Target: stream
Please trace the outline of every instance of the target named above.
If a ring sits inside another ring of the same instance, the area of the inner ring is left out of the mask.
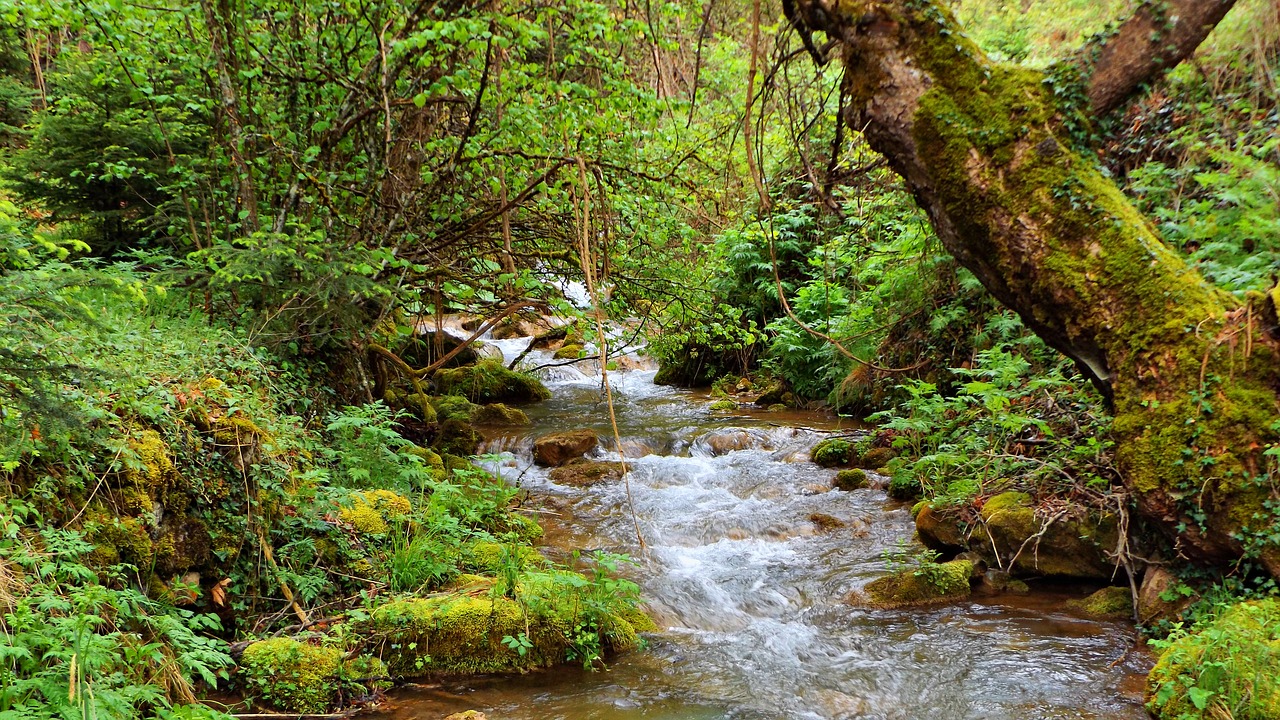
[[[1087,620],[1062,609],[1064,599],[1086,595],[1087,588],[1038,588],[1030,596],[1002,595],[925,609],[871,610],[848,604],[849,594],[887,571],[886,551],[916,548],[908,505],[888,500],[882,490],[830,491],[834,472],[807,462],[807,449],[836,427],[836,418],[808,411],[712,413],[707,394],[653,385],[654,372],[637,360],[610,374],[621,441],[631,469],[628,481],[578,488],[557,486],[531,460],[532,439],[548,432],[585,427],[595,429],[608,449],[615,445],[599,376],[566,366],[540,372],[555,397],[526,410],[534,424],[489,438],[488,451],[501,454],[489,467],[529,491],[546,532],[544,553],[563,561],[572,549],[625,552],[637,561],[625,573],[639,584],[649,610],[663,631],[649,636],[649,649],[613,658],[606,671],[588,672],[571,666],[522,676],[460,680],[394,692],[386,719],[437,719],[456,711],[480,709],[492,720],[830,720],[839,719],[950,720],[1147,719],[1140,697],[1150,657],[1133,648],[1133,629],[1122,623]],[[528,338],[492,342],[509,358],[523,350]],[[816,512],[835,517],[843,526],[825,531],[809,517]],[[545,351],[527,358],[534,365],[553,362]],[[616,459],[616,452],[596,451],[592,456]],[[647,547],[637,544],[637,525]]]

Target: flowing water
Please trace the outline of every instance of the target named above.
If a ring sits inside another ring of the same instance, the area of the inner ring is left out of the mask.
[[[835,428],[833,419],[809,413],[710,413],[707,396],[654,385],[652,369],[610,373],[622,446],[630,464],[629,488],[622,481],[583,489],[558,486],[530,461],[531,439],[546,432],[590,426],[606,439],[613,436],[598,376],[563,367],[542,371],[555,398],[527,410],[535,426],[490,439],[490,451],[503,453],[493,467],[541,503],[549,556],[564,558],[570,549],[624,551],[638,561],[630,570],[662,632],[652,635],[648,650],[616,658],[603,673],[567,668],[517,677],[471,680],[398,692],[392,717],[435,719],[466,708],[484,710],[491,720],[695,720],[869,719],[936,720],[1145,719],[1140,695],[1148,657],[1132,649],[1132,630],[1121,624],[1086,620],[1062,610],[1062,601],[1085,591],[1039,591],[1029,597],[1001,596],[928,609],[870,610],[848,603],[849,594],[887,571],[886,555],[913,537],[909,509],[874,489],[845,492],[829,490],[833,473],[807,462],[807,449]],[[815,512],[834,517],[843,525],[825,532],[811,517]],[[509,357],[524,348],[525,340],[496,342]],[[532,363],[552,362],[546,353],[534,353]],[[637,546],[637,525],[648,549]]]

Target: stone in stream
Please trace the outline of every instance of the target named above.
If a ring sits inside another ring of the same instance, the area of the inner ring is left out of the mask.
[[[973,564],[965,560],[955,560],[939,564],[933,563],[917,568],[909,568],[894,572],[868,583],[861,592],[854,595],[850,600],[855,604],[876,608],[886,609],[943,603],[961,599],[970,595],[970,580],[973,570]]]
[[[713,456],[721,456],[732,452],[753,449],[771,450],[772,446],[767,437],[759,436],[747,430],[741,429],[727,429],[709,433],[702,440]]]
[[[1031,496],[1021,492],[1004,492],[988,499],[979,510],[976,518],[962,514],[960,507],[934,507],[926,503],[919,503],[915,515],[917,534],[926,547],[946,555],[968,549],[980,555],[992,566],[1004,566],[1016,576],[1049,576],[1069,578],[1110,580],[1115,570],[1115,564],[1108,559],[1108,549],[1116,547],[1118,529],[1114,516],[1091,514],[1082,518],[1058,517],[1048,520],[1038,514]]]
[[[1151,565],[1146,570],[1139,588],[1138,599],[1138,622],[1144,625],[1154,624],[1160,620],[1174,621],[1179,618],[1186,607],[1199,598],[1198,593],[1188,597],[1176,590],[1184,584],[1173,572],[1159,565]]]
[[[1065,603],[1066,607],[1080,612],[1092,618],[1108,620],[1121,620],[1132,617],[1133,612],[1132,593],[1131,588],[1113,586],[1100,589],[1084,599],[1070,600]]]
[[[833,487],[838,490],[849,491],[868,488],[870,485],[866,472],[860,469],[850,469],[839,471],[833,481]]]
[[[474,710],[460,712],[451,714],[445,717],[444,720],[487,720],[487,716],[482,712]]]
[[[531,424],[528,416],[522,411],[516,408],[512,408],[502,403],[492,403],[478,408],[472,415],[472,421],[477,424],[484,425],[520,426]]]
[[[620,480],[623,474],[621,466],[618,462],[595,461],[583,459],[578,459],[559,467],[553,468],[548,475],[555,484],[577,487],[587,487],[609,481]]]
[[[534,440],[534,460],[536,464],[546,467],[558,467],[584,455],[596,447],[599,443],[598,437],[594,431],[587,429],[579,429],[546,435]]]
[[[834,516],[822,513],[814,513],[809,516],[810,523],[811,521],[820,533],[829,532],[845,526],[845,523]]]

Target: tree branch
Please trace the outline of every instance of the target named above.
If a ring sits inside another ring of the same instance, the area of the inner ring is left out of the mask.
[[[1094,117],[1102,116],[1121,105],[1141,88],[1153,81],[1191,55],[1231,8],[1236,0],[1147,0],[1101,44],[1089,43],[1073,62],[1085,79],[1089,110]]]

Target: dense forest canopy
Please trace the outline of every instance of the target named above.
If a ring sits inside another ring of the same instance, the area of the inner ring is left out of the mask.
[[[1237,686],[1196,670],[1216,652],[1180,629],[1273,612],[1280,567],[1277,273],[1280,269],[1280,9],[1272,1],[779,0],[563,0],[553,3],[453,0],[0,1],[0,515],[0,718],[220,715],[195,698],[225,685],[291,712],[324,712],[414,673],[520,671],[569,659],[593,667],[652,625],[613,554],[557,565],[532,550],[540,530],[516,489],[471,463],[487,424],[516,423],[547,391],[522,360],[541,342],[563,363],[594,364],[604,387],[631,342],[659,362],[658,383],[708,388],[722,404],[747,392],[761,408],[824,409],[874,428],[865,439],[813,450],[814,462],[884,471],[891,497],[912,500],[922,542],[942,554],[994,550],[999,571],[1045,574],[1017,563],[1025,547],[1057,532],[1097,540],[1095,566],[1057,574],[1129,585],[1138,621],[1167,651],[1150,684],[1151,711],[1162,717],[1274,717],[1276,686]],[[414,651],[454,616],[437,599],[454,592],[470,610],[506,619],[489,656]],[[1008,503],[1030,523],[1003,560],[991,510]],[[476,339],[534,336],[520,358],[494,358]],[[325,670],[286,686],[270,679],[305,658]],[[963,542],[936,528],[963,527]]]

